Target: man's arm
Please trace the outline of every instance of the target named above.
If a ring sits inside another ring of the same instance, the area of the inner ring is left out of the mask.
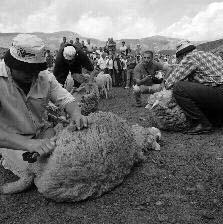
[[[93,71],[94,69],[94,67],[87,55],[88,54],[83,53],[85,52],[79,51],[78,53],[80,57],[81,61],[81,63],[82,67],[83,67],[89,71]]]
[[[136,85],[141,85],[141,71],[139,65],[136,65],[136,66],[133,71],[133,75],[134,73],[133,78],[134,83],[138,84]]]
[[[27,146],[27,138],[24,137],[24,136],[8,132],[9,131],[2,129],[4,128],[0,128],[0,148],[7,148],[11,149],[16,150],[30,151],[32,149],[28,149]]]
[[[168,77],[165,82],[165,85],[166,89],[170,89],[175,83],[179,81],[184,80],[193,72],[196,70],[197,66],[196,62],[193,57],[193,55],[187,55],[176,67],[173,71],[171,71]]]
[[[13,150],[19,150],[31,152],[31,153],[36,152],[41,156],[49,154],[56,146],[55,139],[28,139],[25,137],[21,135],[13,133],[7,132],[9,131],[2,129],[4,128],[0,128],[0,148],[7,148]]]

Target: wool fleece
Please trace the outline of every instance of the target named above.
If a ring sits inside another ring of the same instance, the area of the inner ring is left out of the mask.
[[[56,201],[65,201],[74,202],[90,198],[100,197],[102,194],[111,190],[118,185],[122,183],[124,179],[130,172],[134,164],[143,160],[143,151],[150,149],[155,149],[159,150],[159,144],[155,141],[160,138],[161,134],[159,130],[155,128],[144,128],[137,125],[129,126],[125,120],[112,113],[102,112],[89,114],[89,120],[93,121],[88,129],[84,129],[76,132],[74,126],[69,126],[59,131],[55,149],[49,158],[41,159],[35,163],[30,165],[36,176],[34,182],[38,189],[45,197],[50,198]]]
[[[190,125],[183,111],[178,105],[175,100],[172,94],[172,90],[164,90],[153,94],[149,96],[148,101],[148,103],[146,107],[148,109],[149,117],[153,124],[155,126],[162,130],[173,131],[177,131],[186,130],[189,126]]]

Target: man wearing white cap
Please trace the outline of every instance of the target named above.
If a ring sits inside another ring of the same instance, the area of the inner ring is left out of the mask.
[[[91,72],[94,68],[93,65],[87,55],[80,49],[75,48],[72,44],[67,44],[66,46],[59,51],[56,58],[55,65],[53,73],[59,82],[60,82],[63,86],[70,71],[74,81],[74,87],[79,87],[84,81],[84,75],[82,75],[82,68],[84,68]]]
[[[212,131],[212,123],[218,121],[218,117],[222,122],[223,106],[223,61],[215,55],[209,52],[198,51],[194,45],[187,40],[183,40],[176,45],[176,56],[179,62],[175,69],[169,74],[169,76],[165,82],[165,87],[168,89],[173,88],[173,95],[179,105],[184,111],[187,117],[191,120],[194,125],[188,132],[188,134],[203,134]]]
[[[19,181],[3,185],[0,189],[1,193],[13,193],[24,189],[24,185],[28,187],[33,180],[33,176],[28,171],[28,162],[23,160],[22,154],[26,151],[31,153],[36,152],[42,157],[50,153],[55,147],[55,139],[51,139],[55,134],[54,130],[47,121],[45,114],[49,99],[58,106],[65,109],[71,118],[71,121],[76,123],[77,129],[81,129],[88,126],[88,122],[87,117],[83,116],[77,103],[72,95],[68,92],[59,84],[54,75],[47,71],[45,56],[45,46],[42,40],[34,35],[24,34],[20,34],[14,38],[12,45],[5,55],[4,59],[0,64],[0,153],[3,158],[2,164],[16,174],[20,173],[23,177]]]

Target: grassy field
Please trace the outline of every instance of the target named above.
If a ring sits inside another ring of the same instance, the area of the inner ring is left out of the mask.
[[[223,150],[222,148],[223,140],[222,136],[223,130],[220,129],[209,135],[192,136],[179,133],[172,133],[162,132],[161,151],[154,151],[148,152],[146,161],[133,169],[131,174],[127,177],[123,183],[112,191],[97,199],[84,201],[80,203],[56,203],[50,200],[45,199],[42,195],[38,193],[35,187],[24,193],[13,195],[0,195],[0,223],[5,224],[19,223],[24,224],[69,224],[73,223],[106,224],[154,224],[158,223],[191,224],[198,224],[202,223],[219,224],[223,224],[223,206],[222,202],[223,196]],[[99,107],[100,110],[113,112],[124,118],[131,124],[137,123],[143,126],[151,126],[147,111],[143,108],[131,107],[134,102],[131,90],[126,90],[122,88],[114,88],[110,94],[110,98],[101,100]],[[0,167],[0,184],[17,179],[12,173]],[[144,99],[146,103],[146,95]]]

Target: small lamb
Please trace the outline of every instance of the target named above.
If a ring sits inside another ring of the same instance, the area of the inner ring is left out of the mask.
[[[110,75],[109,74],[105,74],[103,71],[99,73],[94,79],[98,87],[100,96],[106,95],[105,96],[107,100],[108,97],[108,92],[112,87],[112,79]]]

